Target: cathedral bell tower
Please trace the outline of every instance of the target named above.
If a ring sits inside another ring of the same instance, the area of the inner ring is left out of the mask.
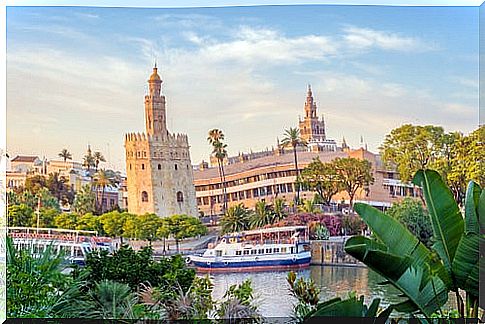
[[[304,119],[299,121],[299,128],[301,136],[307,143],[314,142],[320,142],[325,141],[326,137],[325,132],[325,125],[323,115],[321,121],[317,115],[317,106],[314,100],[312,90],[310,85],[308,85],[307,94],[304,106],[305,114]]]
[[[149,86],[148,90],[148,94],[145,95],[145,110],[146,132],[149,135],[160,135],[167,134],[166,122],[166,118],[165,97],[161,93],[161,87],[162,81],[157,71],[156,63],[148,81]]]

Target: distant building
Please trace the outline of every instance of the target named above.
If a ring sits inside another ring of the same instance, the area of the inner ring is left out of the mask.
[[[130,133],[125,135],[124,143],[126,154],[126,160],[128,203],[128,211],[135,214],[154,213],[162,217],[177,214],[185,214],[196,216],[197,212],[195,189],[193,183],[193,169],[191,164],[188,139],[186,134],[171,134],[166,128],[166,105],[165,96],[161,95],[162,81],[155,66],[148,81],[149,91],[145,97],[145,115],[146,133]]]
[[[10,160],[10,165],[11,171],[16,172],[22,173],[37,174],[45,175],[47,172],[46,165],[46,161],[41,160],[38,156],[31,156],[17,155],[16,157]]]

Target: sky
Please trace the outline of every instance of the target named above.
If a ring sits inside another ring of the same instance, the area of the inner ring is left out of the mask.
[[[125,170],[123,139],[125,132],[144,132],[143,99],[153,64],[157,62],[163,82],[162,91],[167,101],[167,126],[171,132],[188,134],[193,165],[208,159],[211,149],[206,140],[208,129],[219,128],[225,132],[229,155],[271,148],[287,128],[296,126],[303,111],[307,84],[311,84],[319,112],[326,120],[327,137],[341,142],[343,136],[351,147],[359,147],[361,135],[371,151],[377,152],[386,134],[405,123],[441,125],[448,131],[470,132],[478,126],[478,7],[397,7],[375,6],[288,5],[276,6],[165,9],[153,8],[37,7],[7,7],[7,150],[10,155],[31,154],[53,158],[65,147],[72,153],[74,160],[81,160],[89,143],[94,151],[102,151],[109,162],[104,166]]]

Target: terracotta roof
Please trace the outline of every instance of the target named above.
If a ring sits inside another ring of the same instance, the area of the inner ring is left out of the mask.
[[[224,166],[224,172],[226,177],[230,175],[248,171],[260,168],[276,166],[277,165],[294,164],[294,157],[293,153],[288,152],[282,155],[276,155],[258,158],[253,160],[231,164]],[[313,158],[320,157],[321,162],[328,162],[338,157],[348,157],[348,153],[342,152],[298,152],[298,164],[303,166],[312,162]],[[219,177],[218,169],[215,167],[194,171],[194,180],[200,180]]]
[[[17,156],[10,161],[12,162],[33,162],[38,159],[38,156],[21,156],[19,155]]]

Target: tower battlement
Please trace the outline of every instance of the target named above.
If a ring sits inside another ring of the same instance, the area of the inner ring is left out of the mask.
[[[161,135],[150,135],[143,132],[142,133],[136,132],[126,133],[124,137],[125,145],[130,143],[134,144],[142,142],[144,143],[148,142],[153,143],[166,144],[172,147],[189,147],[188,140],[188,135],[181,133],[174,133],[172,134],[167,132],[167,136]]]

